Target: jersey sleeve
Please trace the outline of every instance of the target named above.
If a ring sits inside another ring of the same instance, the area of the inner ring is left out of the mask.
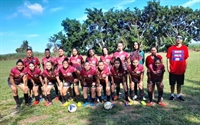
[[[82,56],[80,56],[81,62],[81,64],[84,64],[84,60]]]
[[[128,60],[130,56],[129,53],[126,53],[125,59]]]
[[[12,68],[9,75],[12,76],[16,75],[15,74],[15,72],[14,68]]]
[[[172,50],[171,52],[171,47],[170,47],[167,52],[166,56],[169,60],[171,58]]]
[[[39,65],[40,65],[40,62],[38,58],[36,58],[36,64]]]

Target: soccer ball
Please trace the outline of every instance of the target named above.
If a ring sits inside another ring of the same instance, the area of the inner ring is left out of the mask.
[[[111,102],[108,101],[104,103],[104,107],[107,111],[108,110],[112,109],[113,105]]]
[[[68,107],[68,111],[71,113],[76,111],[77,110],[77,106],[74,104],[70,104]]]

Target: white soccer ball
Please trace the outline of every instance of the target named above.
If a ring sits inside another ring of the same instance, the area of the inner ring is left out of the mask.
[[[68,107],[68,111],[72,113],[73,111],[74,113],[77,109],[77,106],[74,104],[70,104]]]
[[[108,110],[112,109],[113,105],[111,102],[108,101],[104,103],[104,107],[107,111]]]

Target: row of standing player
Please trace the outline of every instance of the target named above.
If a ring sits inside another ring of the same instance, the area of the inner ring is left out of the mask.
[[[117,53],[116,51],[113,55],[108,55],[108,50],[104,47],[102,51],[103,55],[99,57],[101,58],[99,62],[94,53],[94,50],[90,49],[88,52],[88,55],[86,59],[86,63],[84,63],[82,56],[78,55],[78,51],[75,49],[72,50],[72,55],[68,60],[66,56],[64,56],[64,52],[62,48],[59,49],[59,57],[55,58],[51,57],[48,49],[45,50],[45,55],[46,57],[42,59],[42,63],[44,70],[42,74],[39,68],[40,63],[38,58],[32,56],[32,50],[28,49],[27,52],[27,57],[22,61],[19,60],[16,67],[11,70],[10,76],[9,85],[13,91],[14,98],[17,104],[17,107],[21,107],[20,106],[19,98],[17,92],[17,86],[19,86],[24,92],[25,103],[28,105],[28,90],[26,86],[26,80],[28,80],[29,89],[31,89],[31,85],[33,85],[34,96],[36,101],[32,104],[36,106],[39,102],[39,95],[38,91],[41,85],[43,89],[47,106],[53,104],[50,95],[50,91],[54,85],[56,88],[56,81],[58,84],[58,89],[60,92],[61,100],[64,105],[68,105],[66,93],[70,88],[71,84],[75,85],[74,86],[75,95],[79,97],[78,84],[79,78],[83,89],[83,94],[85,101],[85,105],[89,105],[87,98],[87,91],[90,87],[92,101],[90,106],[94,106],[94,100],[97,93],[100,102],[102,102],[101,97],[101,93],[102,87],[104,90],[104,94],[107,95],[107,100],[109,101],[111,96],[113,101],[119,97],[120,83],[122,83],[124,90],[125,95],[126,105],[131,105],[128,99],[127,73],[129,73],[130,85],[130,95],[131,99],[137,99],[137,83],[139,88],[142,99],[145,100],[144,96],[143,77],[144,73],[144,69],[142,65],[140,65],[144,63],[144,52],[139,49],[139,45],[136,41],[134,44],[134,51],[130,55],[123,51],[123,43],[118,43]],[[162,57],[156,54],[156,48],[152,46],[152,54],[146,58],[146,66],[149,67],[148,73],[148,84],[148,93],[150,101],[152,103],[153,92],[155,84],[158,86],[159,93],[158,100],[159,104],[164,105],[161,101],[163,90],[163,86],[162,82],[164,70],[164,66],[162,64]],[[23,63],[27,68],[23,70]],[[116,96],[114,92],[116,87]],[[55,93],[58,95],[58,92]],[[55,98],[58,100],[58,97]],[[21,76],[20,78],[17,76]]]

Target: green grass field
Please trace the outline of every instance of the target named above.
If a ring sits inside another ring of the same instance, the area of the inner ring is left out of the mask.
[[[24,102],[22,102],[22,106],[18,113],[14,114],[15,108],[15,103],[10,89],[7,84],[7,78],[10,70],[15,64],[15,60],[0,61],[0,124],[5,125],[17,125],[15,124],[24,125],[28,124],[33,125],[39,124],[44,125],[52,124],[67,125],[86,125],[90,124],[95,125],[199,125],[200,123],[200,52],[191,52],[188,65],[187,70],[185,77],[185,84],[182,88],[183,97],[187,100],[185,102],[181,102],[177,100],[171,101],[168,100],[170,93],[168,75],[167,71],[165,74],[164,83],[165,86],[164,91],[164,102],[166,103],[166,107],[161,107],[156,104],[152,107],[148,107],[140,105],[136,100],[134,106],[125,107],[124,102],[123,104],[122,100],[117,101],[115,105],[112,110],[107,111],[102,107],[96,107],[92,108],[88,107],[79,107],[75,113],[70,113],[67,111],[67,107],[62,107],[60,102],[53,102],[53,105],[49,107],[45,107],[43,102],[38,105],[34,107],[32,106],[28,107],[24,106]],[[19,96],[23,101],[23,95],[20,89],[19,92]],[[145,74],[144,84],[146,92],[146,76]],[[165,58],[165,54],[162,54],[164,58],[164,62],[166,62]],[[123,98],[123,93],[120,97]],[[122,88],[120,92],[123,92]]]

